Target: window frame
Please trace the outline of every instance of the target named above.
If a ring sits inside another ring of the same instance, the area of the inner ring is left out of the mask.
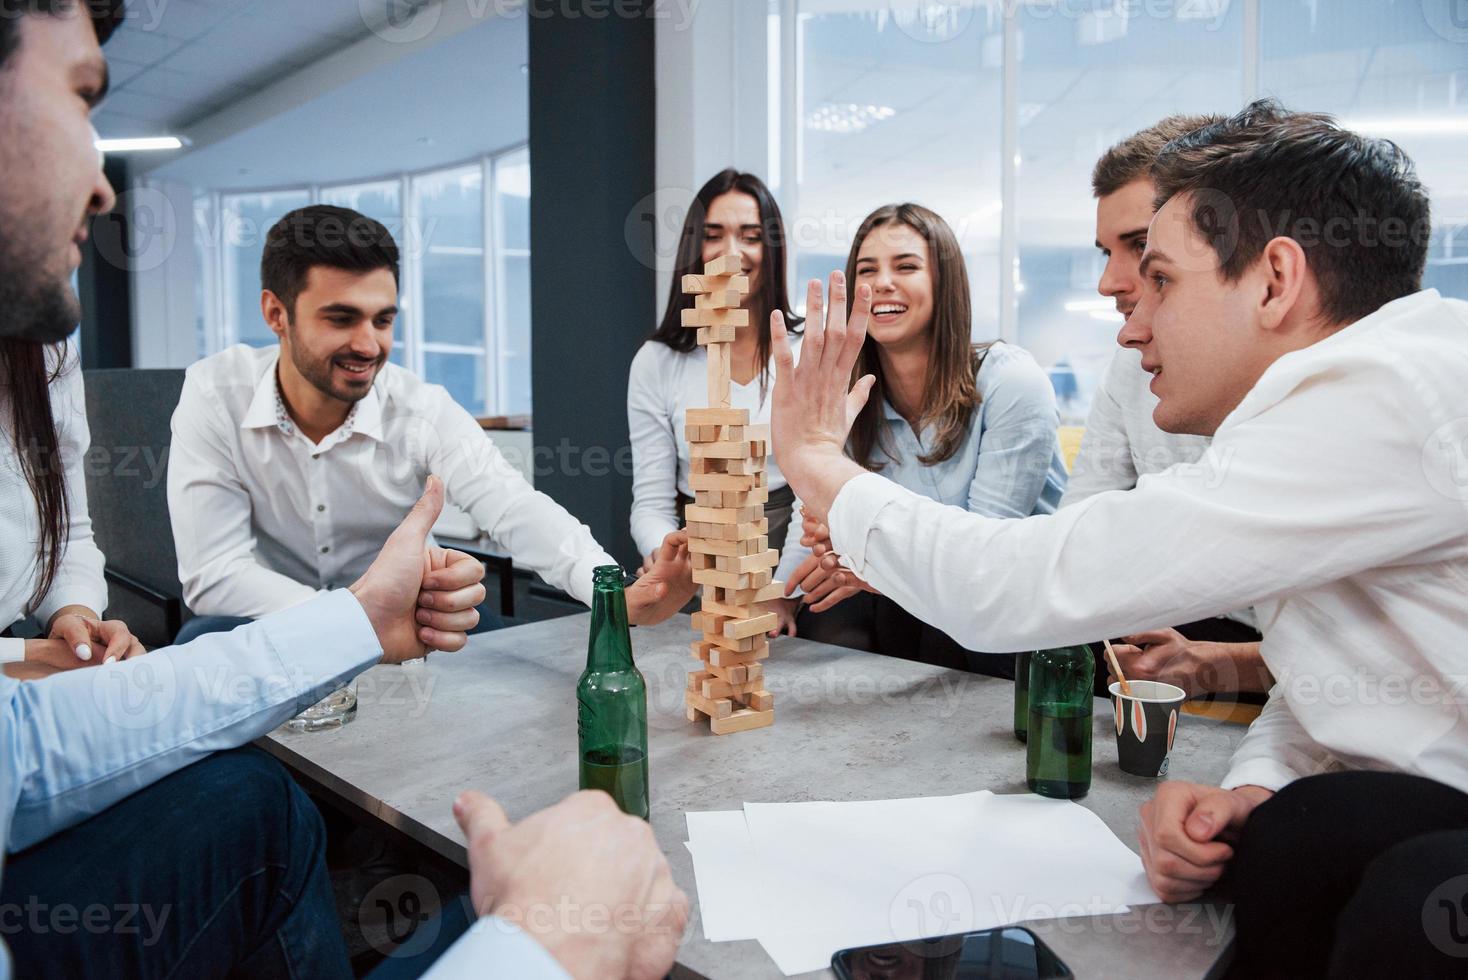
[[[395,342],[403,347],[403,365],[423,378],[426,353],[471,354],[482,357],[486,416],[515,414],[507,401],[505,340],[509,335],[508,310],[501,284],[503,260],[511,254],[529,256],[530,248],[502,251],[502,216],[496,213],[498,168],[506,159],[529,151],[528,141],[520,141],[474,157],[416,171],[401,171],[324,184],[301,184],[196,192],[196,226],[201,207],[214,232],[205,236],[201,274],[204,280],[203,348],[207,357],[239,342],[239,326],[233,323],[231,311],[240,286],[231,270],[230,247],[223,222],[230,199],[305,191],[311,204],[323,204],[323,196],[342,189],[397,184],[402,214],[400,307],[404,315]],[[483,347],[425,341],[422,305],[424,247],[415,231],[418,226],[413,181],[478,166],[482,175],[481,217],[484,239],[484,274],[482,291]]]

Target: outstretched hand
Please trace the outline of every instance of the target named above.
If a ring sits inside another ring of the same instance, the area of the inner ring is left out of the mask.
[[[771,313],[771,337],[777,372],[772,409],[772,439],[782,472],[797,495],[817,513],[826,514],[843,484],[865,471],[842,453],[850,431],[876,380],[867,374],[852,385],[851,375],[864,340],[871,307],[871,288],[864,284],[858,287],[848,322],[845,274],[838,271],[830,275],[830,307],[827,311],[819,280],[809,282],[804,340],[800,361],[796,365],[781,311]]]

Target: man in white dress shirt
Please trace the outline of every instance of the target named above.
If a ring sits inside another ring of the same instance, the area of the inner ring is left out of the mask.
[[[813,297],[798,369],[775,331],[780,370],[772,425],[787,477],[807,506],[827,515],[834,550],[862,578],[963,642],[995,650],[1058,646],[1128,629],[1138,620],[1186,621],[1254,605],[1264,632],[1262,655],[1277,680],[1268,704],[1239,746],[1221,788],[1167,781],[1143,809],[1139,843],[1150,882],[1166,901],[1191,900],[1231,868],[1238,929],[1237,976],[1323,975],[1333,961],[1360,975],[1450,975],[1461,969],[1461,924],[1427,935],[1427,916],[1468,901],[1468,714],[1461,691],[1468,622],[1468,303],[1420,290],[1431,229],[1427,196],[1398,147],[1341,130],[1329,119],[1263,103],[1169,143],[1152,169],[1159,194],[1142,264],[1146,287],[1121,336],[1141,350],[1163,429],[1209,436],[1228,469],[1216,481],[1177,468],[1142,478],[1131,492],[1101,494],[1049,516],[989,521],[915,495],[845,460],[840,449],[872,381],[848,382],[870,310],[870,291],[860,287],[847,329],[844,282],[833,275],[830,320],[823,330],[819,294]]]
[[[1068,507],[1104,491],[1133,489],[1141,477],[1179,465],[1207,468],[1218,463],[1207,451],[1211,440],[1205,436],[1163,431],[1152,418],[1158,400],[1148,387],[1152,376],[1141,368],[1141,351],[1135,346],[1119,346],[1095,394],[1080,448],[1059,506]],[[1140,267],[1156,191],[1149,171],[1161,147],[1173,139],[1220,119],[1216,116],[1173,115],[1109,147],[1092,169],[1092,191],[1097,200],[1095,245],[1106,261],[1097,291],[1114,301],[1118,312],[1127,318],[1140,300],[1144,285]],[[1251,609],[1169,628],[1166,624],[1124,637],[1114,646],[1128,677],[1175,683],[1193,696],[1267,691],[1273,683],[1259,653],[1259,636]],[[1098,661],[1098,687],[1104,690],[1108,672],[1103,659]]]
[[[313,206],[288,213],[267,234],[261,266],[263,317],[280,340],[279,348],[232,347],[189,367],[174,421],[167,482],[184,601],[202,618],[185,626],[181,639],[291,607],[359,575],[432,472],[443,477],[449,495],[499,547],[552,584],[589,605],[593,568],[616,563],[596,542],[587,527],[528,483],[449,393],[388,361],[398,307],[398,248],[384,225],[344,207]],[[662,559],[626,593],[632,623],[658,623],[691,597],[685,539],[678,531],[665,538]]]
[[[442,482],[434,478],[360,580],[232,634],[204,637],[192,645],[22,683],[0,675],[0,839],[5,843],[0,897],[0,976],[351,976],[322,857],[319,816],[281,766],[257,749],[238,749],[373,664],[421,656],[425,644],[458,650],[482,593],[480,565],[424,546],[443,499]],[[619,813],[606,795],[582,793],[513,827],[493,800],[468,792],[453,807],[468,842],[476,927],[449,950],[433,975],[534,978],[661,977],[671,965],[688,909],[645,822]],[[99,46],[123,20],[122,0],[23,0],[7,4],[0,21],[0,318],[0,338],[47,344],[70,334],[80,305],[69,284],[91,216],[110,205],[113,193],[99,172],[89,115],[107,89],[107,67]],[[570,900],[583,909],[617,909],[618,929],[601,929],[534,914]],[[425,604],[440,614],[438,630],[422,623]]]

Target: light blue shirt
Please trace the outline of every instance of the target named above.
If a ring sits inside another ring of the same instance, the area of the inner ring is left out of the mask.
[[[338,590],[226,634],[211,634],[184,646],[160,650],[142,658],[66,672],[44,680],[21,683],[0,675],[0,829],[7,855],[28,848],[96,814],[162,778],[218,750],[236,748],[272,730],[381,659],[382,651],[366,615],[350,592]],[[511,963],[513,976],[562,978],[566,975],[539,945],[504,923],[500,929],[476,930],[450,950],[464,975]],[[13,973],[9,948],[0,943],[0,980],[9,980]]]
[[[986,517],[1015,518],[1055,512],[1067,480],[1058,434],[1059,419],[1054,392],[1048,377],[1026,350],[997,341],[988,348],[975,380],[981,401],[957,450],[946,460],[926,465],[918,458],[931,452],[936,442],[935,426],[927,425],[917,433],[886,399],[881,402],[886,438],[873,452],[873,462],[885,464],[878,474],[927,498]],[[791,533],[776,576],[785,581],[811,552],[799,544],[799,533]],[[791,527],[798,532],[801,516],[798,502]],[[888,446],[896,458],[888,458],[881,446]]]

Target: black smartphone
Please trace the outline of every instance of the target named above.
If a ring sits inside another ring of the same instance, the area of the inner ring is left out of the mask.
[[[1004,927],[961,934],[843,950],[832,956],[832,968],[840,980],[1073,980],[1074,975],[1036,934],[1024,927]]]

